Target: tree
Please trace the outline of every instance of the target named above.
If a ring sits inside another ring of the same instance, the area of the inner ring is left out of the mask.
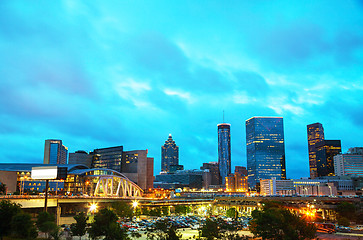
[[[350,223],[349,219],[348,219],[345,217],[342,217],[338,218],[338,225],[344,226],[347,227],[351,224]]]
[[[0,183],[0,195],[5,195],[6,193],[6,185],[2,183]]]
[[[200,230],[201,236],[207,238],[208,240],[212,240],[216,238],[216,239],[220,239],[221,236],[220,231],[220,227],[218,221],[219,220],[213,220],[209,218],[208,217]]]
[[[49,238],[49,234],[55,235],[53,233],[59,230],[57,224],[56,225],[55,220],[54,216],[47,212],[40,212],[38,215],[36,223],[37,226],[40,231],[46,233],[48,238]]]
[[[355,206],[351,203],[347,202],[343,202],[338,205],[337,206],[336,210],[340,217],[344,217],[350,219],[355,219],[355,215],[356,211]]]
[[[112,203],[112,207],[115,211],[117,215],[121,218],[132,218],[133,214],[133,210],[130,204],[123,201],[120,201]]]
[[[94,221],[91,225],[91,227],[88,231],[92,239],[96,239],[101,236],[105,236],[104,240],[110,240],[129,239],[128,235],[127,234],[127,229],[123,228],[121,228],[119,224],[117,222],[118,218],[115,212],[109,209],[105,208],[101,210],[97,213],[96,213],[94,217]]]
[[[155,222],[152,227],[148,230],[147,238],[149,239],[166,240],[177,240],[181,239],[182,235],[182,234],[177,232],[177,229],[175,225],[171,222],[166,219],[162,220],[160,220]]]
[[[181,205],[176,205],[175,208],[175,214],[181,214],[185,215],[191,211],[191,210],[189,206]]]
[[[234,208],[230,208],[226,211],[226,215],[227,217],[237,219],[238,217],[238,213],[236,209]]]
[[[71,224],[71,231],[74,236],[79,236],[81,240],[81,237],[86,234],[87,220],[88,218],[84,212],[82,212],[75,216],[74,217],[75,221],[76,219],[76,223]]]
[[[11,221],[14,216],[21,212],[21,208],[19,204],[17,204],[13,203],[8,200],[4,200],[0,202],[0,239],[3,239],[3,236],[7,236],[11,231]]]
[[[306,222],[305,220],[296,214],[289,211],[289,210],[276,206],[272,204],[268,204],[266,208],[265,206],[262,211],[256,210],[252,212],[252,218],[253,218],[250,222],[250,231],[256,236],[261,237],[264,239],[290,240],[295,239],[312,239],[315,237],[316,229],[314,224]]]
[[[25,239],[35,239],[38,235],[36,228],[33,221],[31,219],[31,215],[27,213],[20,212],[12,218],[11,223],[11,227],[12,235],[15,237]]]

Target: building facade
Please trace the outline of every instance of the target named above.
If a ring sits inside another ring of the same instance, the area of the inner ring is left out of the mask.
[[[231,139],[230,128],[230,124],[224,123],[216,125],[218,126],[218,158],[219,172],[222,186],[223,185],[225,185],[225,179],[231,172]]]
[[[50,139],[46,140],[45,139],[44,155],[44,159],[43,163],[46,164],[67,164],[68,152],[68,148],[62,144],[62,140]]]
[[[358,147],[360,148],[353,148],[349,149],[348,153],[344,154],[339,154],[335,156],[334,157],[334,171],[336,176],[352,175],[357,176],[363,176],[363,147]]]
[[[309,158],[310,178],[313,179],[317,177],[317,169],[316,156],[317,150],[315,145],[319,142],[323,140],[324,140],[324,131],[323,127],[321,123],[315,123],[313,124],[307,125],[308,146],[309,156]]]
[[[281,195],[292,195],[296,194],[296,191],[292,180],[278,180],[275,178],[271,178],[273,179],[261,179],[260,182],[260,195],[266,196]]]
[[[235,173],[239,173],[244,176],[248,176],[247,168],[245,167],[239,166],[235,166]]]
[[[327,176],[334,176],[334,156],[339,154],[340,152],[341,154],[341,141],[339,140],[323,140],[315,144],[316,150],[317,175],[318,177]]]
[[[96,149],[91,153],[93,156],[92,168],[101,168],[110,169],[114,170],[118,172],[121,172],[121,168],[123,152],[123,146],[115,146],[117,147],[113,147]]]
[[[146,190],[153,188],[153,179],[154,181],[153,173],[153,169],[154,159],[147,156],[148,152],[147,150],[135,150],[133,151],[124,151],[122,160],[121,169],[121,173],[137,184],[141,189]]]
[[[91,168],[92,165],[93,155],[89,154],[86,151],[80,150],[73,153],[69,153],[69,157],[68,164],[82,164],[88,167],[89,168]]]
[[[285,156],[284,134],[283,123],[283,117],[252,117],[246,121],[246,137],[247,159],[248,181],[249,187],[255,188],[260,179],[269,179],[276,178],[277,180],[286,179]]]
[[[204,170],[208,169],[210,173],[211,178],[210,181],[210,185],[220,185],[221,183],[219,172],[219,169],[218,162],[211,162],[207,163],[203,163],[203,166],[199,169]]]
[[[174,173],[163,173],[159,175],[156,175],[154,185],[155,188],[160,188],[164,187],[168,184],[170,187],[179,188],[193,188],[200,189],[204,187],[205,186],[204,181],[205,175],[209,173],[208,170],[181,170],[183,171],[178,171]]]
[[[161,171],[165,172],[169,172],[170,170],[170,165],[179,165],[179,147],[178,147],[173,139],[171,134],[169,134],[168,140],[166,140],[164,145],[161,148],[162,153],[161,160]]]
[[[229,192],[247,192],[248,190],[248,177],[241,174],[237,172],[233,173],[235,174],[229,174],[226,178],[226,191]]]

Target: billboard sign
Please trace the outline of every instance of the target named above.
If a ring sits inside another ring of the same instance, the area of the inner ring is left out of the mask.
[[[58,171],[57,166],[48,166],[44,167],[32,167],[31,176],[32,179],[47,180],[52,180],[57,178],[57,175]]]

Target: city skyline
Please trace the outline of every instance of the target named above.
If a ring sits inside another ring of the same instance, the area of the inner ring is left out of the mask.
[[[363,68],[363,5],[361,1],[298,3],[292,5],[290,1],[268,2],[215,2],[197,3],[189,1],[177,4],[164,1],[148,2],[94,2],[85,4],[76,2],[44,2],[38,5],[25,1],[4,1],[0,6],[0,49],[2,53],[0,60],[1,86],[0,123],[1,163],[43,163],[45,139],[61,139],[70,153],[80,150],[91,151],[95,149],[123,145],[127,150],[148,149],[148,155],[155,158],[155,173],[160,172],[161,146],[170,132],[180,148],[178,161],[187,169],[198,169],[205,162],[218,162],[218,138],[214,127],[222,121],[222,111],[225,110],[225,121],[231,124],[231,146],[232,166],[247,166],[244,122],[252,116],[280,116],[284,118],[286,165],[287,178],[309,177],[309,163],[306,125],[319,122],[324,125],[325,139],[341,139],[342,151],[347,152],[349,148],[363,146],[361,135],[363,131]]]

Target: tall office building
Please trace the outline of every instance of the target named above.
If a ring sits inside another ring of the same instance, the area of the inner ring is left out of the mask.
[[[248,179],[248,183],[251,188],[255,188],[260,179],[272,179],[274,176],[277,180],[286,179],[285,158],[284,136],[283,121],[283,117],[252,117],[246,121],[246,137],[247,159]]]
[[[363,147],[357,147],[349,149],[348,153],[343,154],[339,154],[335,156],[334,157],[334,167],[335,175],[338,176],[350,175],[362,177],[363,175]]]
[[[248,176],[247,168],[242,166],[235,166],[235,173],[238,173],[242,175],[243,176]]]
[[[224,123],[216,125],[218,126],[218,158],[219,172],[222,186],[223,184],[224,186],[226,182],[225,178],[231,173],[231,141],[230,128],[230,124]]]
[[[95,149],[93,153],[89,153],[93,155],[93,160],[92,164],[93,168],[102,168],[111,169],[116,171],[121,172],[121,167],[123,152],[123,146],[116,146],[118,147],[113,147],[105,148]]]
[[[62,140],[48,139],[49,140],[45,140],[44,157],[44,164],[66,164],[67,162],[68,150],[69,149],[62,144]]]
[[[341,154],[341,141],[339,140],[323,140],[315,144],[316,148],[316,157],[317,171],[317,175],[318,177],[325,176],[334,176],[334,156],[339,154],[340,152]]]
[[[321,123],[315,123],[313,124],[307,125],[308,144],[309,158],[310,178],[313,179],[317,177],[317,171],[316,154],[317,150],[315,144],[323,140],[324,140],[324,131],[323,127]]]
[[[88,152],[81,150],[79,150],[74,153],[69,153],[68,165],[69,164],[82,164],[88,167],[89,168],[91,168],[92,164],[93,155],[91,154],[86,153]]]
[[[146,190],[152,188],[153,188],[153,182],[154,178],[153,174],[154,158],[147,157],[148,151],[146,150],[135,150],[133,151],[124,151],[123,154],[121,172],[123,174],[127,177],[132,181],[139,185],[142,189]]]
[[[173,135],[169,134],[168,140],[166,140],[164,145],[161,147],[162,153],[161,166],[161,170],[165,172],[169,172],[170,170],[170,165],[179,165],[179,148],[175,143],[172,138],[172,136]]]

